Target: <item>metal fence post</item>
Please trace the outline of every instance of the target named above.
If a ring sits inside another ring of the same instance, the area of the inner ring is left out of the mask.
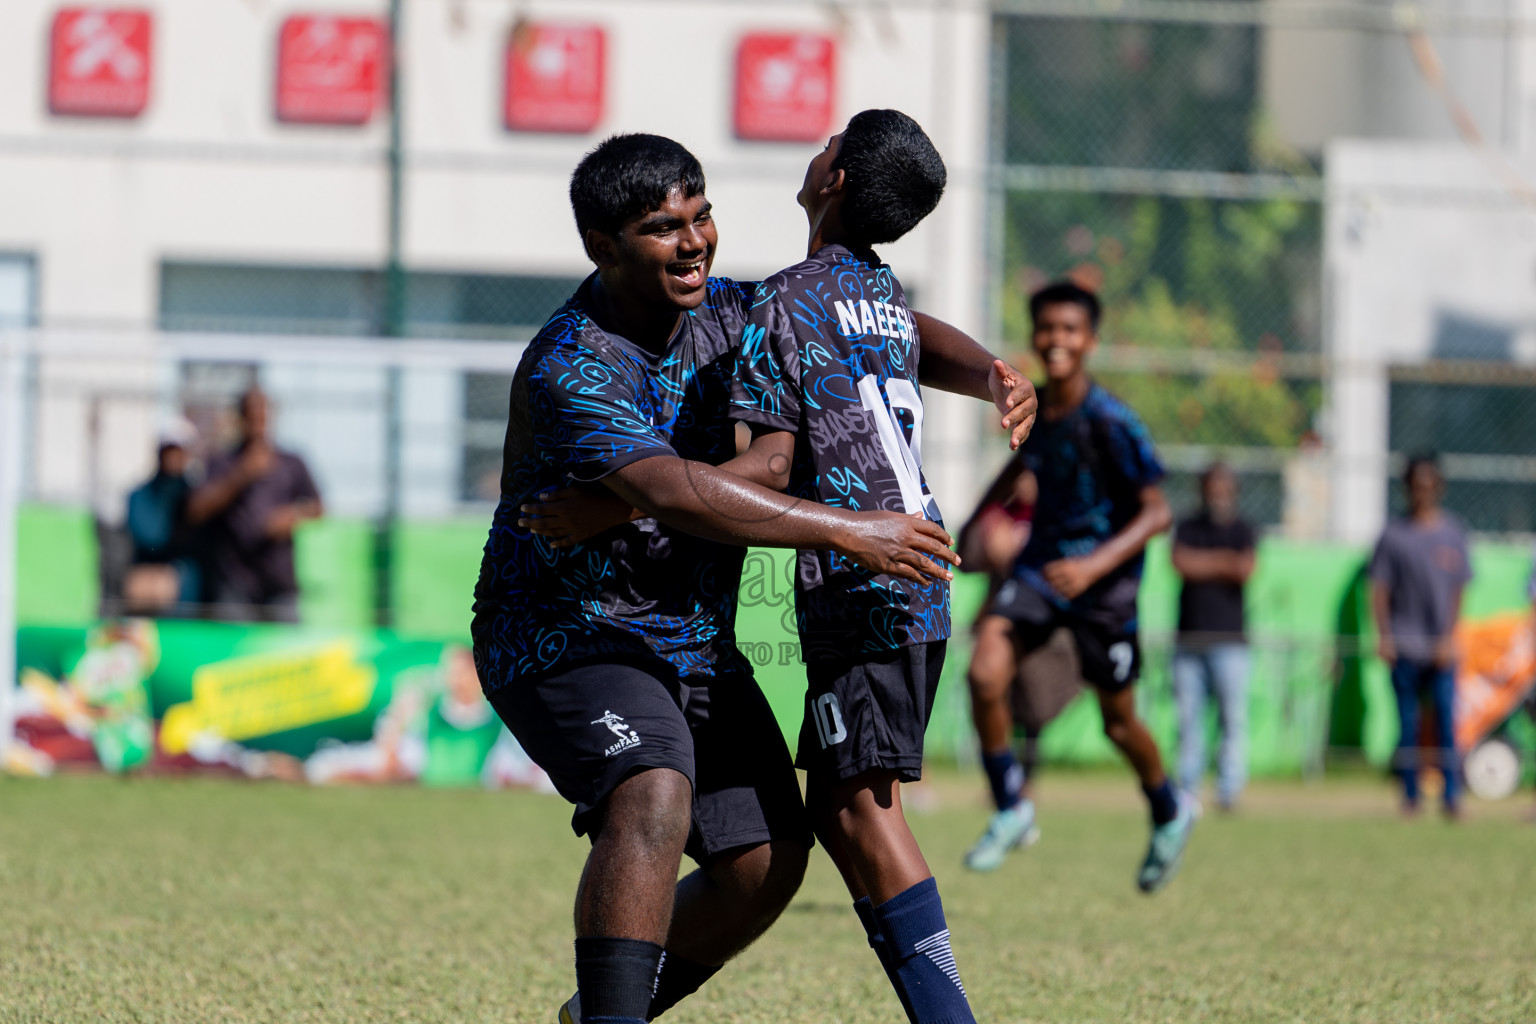
[[[390,102],[389,140],[386,155],[388,181],[387,200],[387,248],[384,281],[383,335],[394,340],[405,334],[405,274],[402,262],[403,163],[403,108],[401,62],[403,26],[403,0],[390,0],[388,69]],[[393,354],[386,369],[383,507],[375,540],[375,623],[383,628],[393,623],[395,531],[399,520],[402,452],[401,419],[402,390],[401,369]]]
[[[22,489],[23,443],[22,393],[25,368],[25,356],[21,336],[15,332],[0,331],[0,766],[5,762],[14,734],[15,695],[18,679],[16,664],[16,604],[17,582],[16,556],[18,508]]]

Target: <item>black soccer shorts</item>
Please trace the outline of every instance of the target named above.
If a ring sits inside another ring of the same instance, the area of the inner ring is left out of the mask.
[[[844,660],[819,659],[809,662],[805,714],[799,738],[796,765],[825,781],[845,781],[876,767],[894,771],[903,783],[921,779],[924,737],[941,675],[947,641],[933,641],[873,655],[863,655]]]
[[[998,590],[989,612],[1011,620],[1020,658],[1046,645],[1057,627],[1064,627],[1074,636],[1084,681],[1105,693],[1117,693],[1135,684],[1139,678],[1142,660],[1135,606],[1137,583],[1134,579],[1119,580],[1108,593],[1081,612],[1062,609],[1025,583],[1012,578]]]
[[[576,806],[571,825],[578,836],[593,829],[605,798],[629,776],[651,768],[670,768],[685,775],[693,786],[692,825],[685,853],[702,865],[726,850],[782,839],[812,844],[812,834],[786,743],[769,705],[749,670],[728,669],[713,677],[681,679],[662,663],[589,663],[539,677],[515,679],[489,696],[490,702],[532,760],[547,772],[559,793]]]

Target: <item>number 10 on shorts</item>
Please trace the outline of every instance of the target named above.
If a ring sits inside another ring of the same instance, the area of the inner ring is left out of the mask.
[[[822,749],[826,749],[843,741],[848,736],[841,712],[840,705],[835,694],[825,693],[816,698],[812,704],[811,710]]]

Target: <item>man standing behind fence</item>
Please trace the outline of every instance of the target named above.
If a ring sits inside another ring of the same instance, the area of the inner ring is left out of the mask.
[[[1370,566],[1373,612],[1379,638],[1379,656],[1389,664],[1399,712],[1400,737],[1393,765],[1403,784],[1403,815],[1414,816],[1419,810],[1418,776],[1423,761],[1419,745],[1419,701],[1427,691],[1435,717],[1436,760],[1444,779],[1443,807],[1448,818],[1459,818],[1458,762],[1454,739],[1455,649],[1454,629],[1460,613],[1463,591],[1472,576],[1464,527],[1457,519],[1440,508],[1444,482],[1436,459],[1420,455],[1410,460],[1404,476],[1410,511],[1407,517],[1390,521],[1378,542]]]
[[[294,531],[299,524],[322,515],[321,497],[303,460],[298,455],[275,447],[268,434],[270,402],[263,392],[254,387],[242,395],[239,402],[242,441],[235,449],[209,460],[207,482],[192,493],[187,505],[187,521],[206,530],[207,588],[213,618],[297,621],[298,586],[294,558]]]
[[[1173,681],[1178,705],[1180,728],[1179,777],[1183,790],[1198,796],[1206,768],[1205,715],[1208,694],[1216,700],[1220,741],[1217,758],[1217,801],[1222,810],[1232,811],[1246,781],[1249,656],[1245,633],[1244,588],[1255,567],[1255,532],[1237,513],[1237,484],[1234,474],[1223,463],[1215,463],[1201,477],[1201,507],[1195,515],[1177,524],[1171,560],[1182,581],[1179,606],[1178,638],[1173,663]]]

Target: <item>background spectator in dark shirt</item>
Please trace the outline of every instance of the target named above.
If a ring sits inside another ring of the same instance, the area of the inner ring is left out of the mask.
[[[130,493],[127,503],[126,527],[131,543],[131,564],[123,580],[123,596],[128,612],[136,614],[163,614],[178,608],[191,608],[200,598],[201,577],[191,544],[185,508],[192,489],[187,473],[189,458],[187,436],[177,429],[162,435],[157,454],[157,467],[154,476]]]
[[[1233,809],[1247,778],[1247,711],[1250,662],[1245,630],[1244,588],[1255,567],[1255,533],[1251,525],[1237,515],[1237,479],[1227,466],[1217,463],[1208,468],[1201,478],[1202,505],[1198,513],[1176,525],[1172,561],[1182,579],[1173,678],[1180,719],[1180,783],[1189,793],[1198,794],[1206,768],[1205,725],[1207,699],[1215,697],[1220,741],[1217,757],[1217,802],[1223,810]]]
[[[320,495],[304,462],[298,455],[277,448],[269,438],[270,401],[262,391],[253,388],[239,399],[242,439],[236,449],[210,460],[207,482],[193,492],[188,503],[188,521],[204,526],[209,591],[215,617],[296,621],[298,585],[295,573],[293,535],[299,523],[322,515]]]
[[[1419,704],[1422,695],[1429,694],[1435,717],[1436,760],[1444,777],[1444,809],[1452,819],[1459,814],[1458,760],[1454,740],[1455,646],[1454,629],[1460,614],[1463,591],[1472,577],[1464,528],[1458,520],[1439,507],[1444,482],[1437,461],[1424,455],[1410,460],[1404,479],[1411,514],[1389,522],[1376,546],[1371,564],[1372,606],[1379,639],[1379,656],[1390,665],[1400,720],[1400,737],[1394,764],[1403,786],[1404,814],[1413,815],[1419,808],[1418,773],[1423,760],[1419,746]]]

